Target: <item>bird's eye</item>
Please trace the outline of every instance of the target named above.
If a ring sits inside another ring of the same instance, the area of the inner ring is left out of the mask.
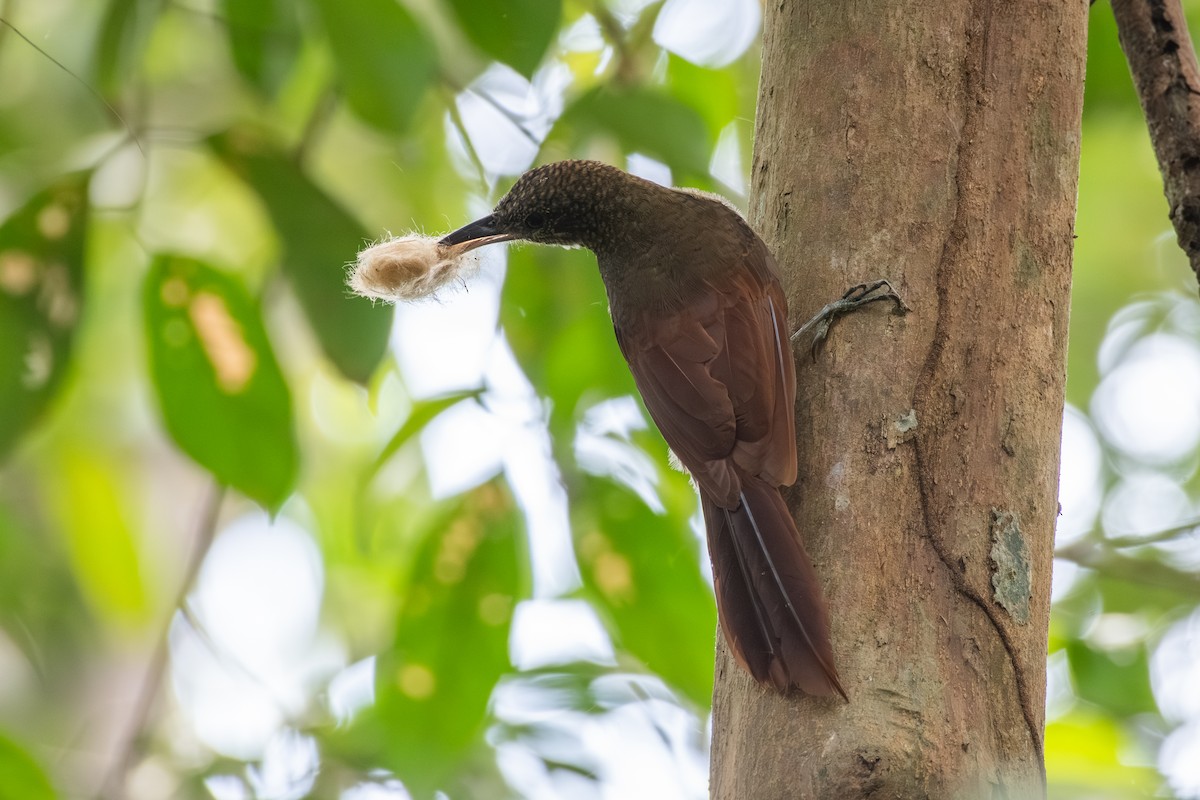
[[[532,212],[526,217],[525,222],[526,226],[532,229],[539,228],[545,224],[546,220],[545,215],[539,212]]]

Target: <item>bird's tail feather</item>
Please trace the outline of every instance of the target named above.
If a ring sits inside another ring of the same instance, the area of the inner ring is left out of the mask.
[[[744,476],[739,506],[723,510],[707,497],[702,498],[721,625],[735,658],[760,682],[772,684],[781,691],[794,684],[809,694],[847,696],[835,670],[829,632],[828,614],[817,577],[779,490],[759,479]]]

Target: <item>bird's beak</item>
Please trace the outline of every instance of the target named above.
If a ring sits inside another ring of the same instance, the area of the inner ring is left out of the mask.
[[[453,248],[457,256],[469,251],[489,244],[512,240],[517,238],[514,234],[503,232],[495,228],[495,215],[489,215],[465,226],[443,237],[439,243],[442,247]]]

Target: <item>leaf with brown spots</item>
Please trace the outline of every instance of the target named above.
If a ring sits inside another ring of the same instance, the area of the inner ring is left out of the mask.
[[[0,225],[0,409],[0,456],[8,452],[24,432],[39,419],[53,397],[66,370],[83,301],[82,275],[87,223],[87,189],[89,172],[68,176],[33,197]]]

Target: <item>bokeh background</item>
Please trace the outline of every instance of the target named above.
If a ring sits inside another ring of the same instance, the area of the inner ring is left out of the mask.
[[[760,10],[756,0],[108,0],[1,0],[0,86],[0,798],[340,798],[704,798],[715,612],[693,495],[648,423],[614,343],[595,264],[585,251],[489,248],[478,275],[427,303],[395,309],[346,296],[343,267],[361,246],[390,232],[450,230],[485,212],[521,170],[560,157],[598,157],[655,180],[719,191],[744,207],[756,95]],[[1106,4],[1095,4],[1091,16],[1048,698],[1047,763],[1052,798],[1200,797],[1200,311],[1194,279],[1173,242],[1156,167]]]

